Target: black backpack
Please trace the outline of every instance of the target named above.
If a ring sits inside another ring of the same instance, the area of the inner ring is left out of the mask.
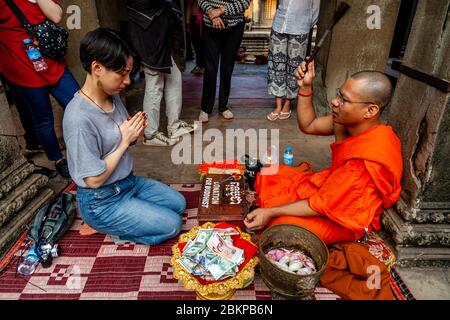
[[[32,241],[36,248],[36,252],[43,267],[47,268],[51,266],[53,258],[60,255],[59,247],[57,243],[70,228],[74,221],[76,216],[76,203],[75,196],[69,192],[65,192],[55,198],[49,203],[39,209],[32,225],[27,235],[28,239]]]

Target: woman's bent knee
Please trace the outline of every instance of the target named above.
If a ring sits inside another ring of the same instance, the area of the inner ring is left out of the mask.
[[[171,219],[171,220],[167,225],[167,239],[169,239],[176,236],[181,232],[182,224],[182,218],[180,217],[177,219]]]
[[[183,215],[186,209],[186,200],[184,196],[180,193],[176,191],[176,192],[172,198],[171,201],[173,203],[172,208],[178,215]]]

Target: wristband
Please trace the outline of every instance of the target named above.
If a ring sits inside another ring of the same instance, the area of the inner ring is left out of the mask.
[[[300,89],[298,92],[298,96],[305,97],[309,97],[313,96],[313,91],[312,91],[308,93],[302,93]]]

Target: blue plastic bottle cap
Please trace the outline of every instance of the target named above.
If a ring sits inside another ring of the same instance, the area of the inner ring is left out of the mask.
[[[288,146],[288,148],[287,146],[285,151],[288,152],[292,152],[292,147]]]
[[[28,38],[26,39],[24,39],[23,42],[24,44],[28,44],[32,43],[32,40]]]

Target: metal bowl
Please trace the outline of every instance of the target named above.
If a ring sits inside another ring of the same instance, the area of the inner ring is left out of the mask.
[[[264,231],[259,240],[258,247],[259,247],[258,254],[260,261],[260,269],[263,280],[272,292],[273,296],[286,299],[303,299],[312,295],[328,262],[329,253],[327,247],[320,238],[310,231],[300,226],[289,224],[281,224],[270,227]],[[317,272],[310,275],[299,275],[284,271],[275,265],[264,255],[271,250],[278,248],[284,248],[297,249],[302,251],[314,260],[317,268]]]

